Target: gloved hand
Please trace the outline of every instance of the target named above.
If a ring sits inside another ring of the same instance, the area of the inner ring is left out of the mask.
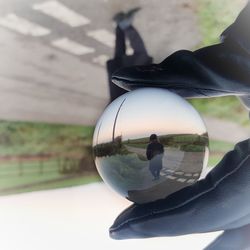
[[[248,25],[250,22],[250,4],[248,4],[233,24],[221,34],[222,43],[208,47],[203,48],[193,52],[185,50],[181,50],[171,55],[159,64],[154,64],[147,66],[136,66],[123,68],[115,72],[112,76],[112,81],[119,86],[127,90],[131,90],[143,87],[156,87],[165,88],[174,92],[186,98],[209,97],[231,95],[242,97],[250,109],[250,32],[248,32]]]
[[[133,205],[120,214],[110,229],[110,236],[115,239],[141,238],[171,236],[224,230],[223,234],[206,249],[231,249],[238,250],[250,248],[250,138],[237,144],[233,150],[227,153],[219,164],[202,180],[173,194],[162,200],[142,205]],[[201,49],[194,52],[184,51],[176,52],[158,65],[130,67],[119,70],[113,76],[113,81],[120,86],[128,90],[143,87],[157,87],[166,88],[184,97],[206,97],[226,95],[235,95],[241,97],[246,106],[250,108],[250,34],[247,29],[248,22],[250,17],[250,7],[249,3],[236,20],[223,34],[221,44]]]

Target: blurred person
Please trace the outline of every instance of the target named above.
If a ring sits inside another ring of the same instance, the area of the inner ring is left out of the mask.
[[[164,152],[164,148],[162,144],[159,142],[158,137],[156,134],[152,134],[149,139],[150,139],[150,142],[147,147],[146,154],[147,158],[149,161],[149,169],[154,178],[154,180],[158,180],[160,177],[160,172],[162,168],[162,160]]]
[[[111,77],[114,72],[120,68],[129,66],[140,65],[146,65],[152,63],[152,57],[149,56],[147,52],[143,41],[137,30],[133,27],[132,23],[135,13],[141,9],[139,8],[134,8],[126,13],[122,12],[117,13],[113,18],[116,23],[116,28],[115,32],[116,36],[114,58],[107,61],[106,67],[107,67],[109,85],[110,97],[110,103],[115,99],[121,95],[126,93],[127,91],[118,87],[111,81]],[[128,39],[133,50],[133,55],[126,55],[127,48],[126,50],[126,38]]]

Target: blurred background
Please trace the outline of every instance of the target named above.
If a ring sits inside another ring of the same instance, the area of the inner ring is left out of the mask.
[[[100,180],[95,170],[91,149],[93,129],[98,118],[109,101],[109,90],[106,61],[113,57],[115,40],[113,16],[120,11],[125,11],[138,6],[142,8],[135,17],[134,25],[141,35],[149,53],[157,63],[175,51],[181,49],[192,50],[219,42],[220,34],[236,17],[246,2],[245,0],[230,1],[200,0],[156,1],[125,1],[98,0],[90,1],[68,0],[58,1],[18,0],[2,1],[0,3],[0,49],[1,53],[0,70],[0,185],[0,194],[5,194],[78,185]],[[208,128],[210,139],[210,152],[209,167],[216,165],[226,151],[230,150],[236,142],[248,137],[249,133],[248,113],[236,97],[189,100],[202,116]]]
[[[138,6],[142,9],[135,17],[134,24],[142,37],[149,54],[153,57],[156,64],[175,51],[181,49],[193,50],[219,42],[219,36],[226,27],[233,22],[245,4],[247,0],[170,0],[166,1],[134,0],[121,1],[115,0],[7,0],[0,0],[0,104],[0,196],[40,190],[80,186],[91,183],[101,182],[94,165],[92,154],[92,138],[94,127],[98,118],[109,101],[109,88],[106,61],[113,57],[115,39],[113,17],[118,11],[125,11]],[[235,143],[249,137],[249,118],[248,113],[237,97],[224,97],[220,98],[188,100],[199,111],[207,126],[210,139],[210,150],[209,167],[215,166],[226,152],[234,147]]]

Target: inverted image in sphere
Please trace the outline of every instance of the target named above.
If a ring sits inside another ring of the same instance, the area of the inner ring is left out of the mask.
[[[93,140],[93,148],[96,166],[99,173],[103,180],[118,193],[130,200],[139,204],[146,203],[162,199],[175,192],[183,188],[196,182],[200,177],[202,172],[206,166],[208,157],[208,136],[206,127],[198,112],[185,100],[179,96],[164,89],[148,88],[144,88],[127,93],[119,97],[106,108],[96,125]]]

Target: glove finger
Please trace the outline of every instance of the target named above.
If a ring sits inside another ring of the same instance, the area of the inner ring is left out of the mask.
[[[143,205],[133,205],[123,212],[115,221],[113,225],[110,229],[110,236],[115,239],[142,238],[148,237],[171,236],[231,229],[237,225],[237,227],[243,226],[250,223],[249,209],[250,205],[249,195],[250,189],[250,141],[249,139],[236,145],[234,150],[226,154],[220,163],[209,173],[205,179],[200,181],[173,194],[163,200]]]
[[[115,72],[112,76],[112,81],[120,87],[129,90],[145,87],[155,87],[168,89],[179,94],[185,98],[195,98],[210,97],[232,95],[249,95],[250,91],[249,81],[250,73],[250,60],[249,55],[245,52],[236,44],[230,41],[224,43],[203,48],[194,52],[183,50],[178,51],[166,58],[162,63],[144,66],[137,66],[122,68]]]
[[[170,56],[165,59],[161,64],[155,64],[149,65],[128,67],[122,68],[115,72],[112,76],[112,80],[116,85],[129,91],[138,88],[149,87],[153,87],[166,88],[174,92],[178,92],[181,96],[186,97],[191,97],[202,96],[203,94],[196,90],[199,85],[198,83],[202,82],[206,77],[208,81],[207,75],[203,69],[202,71],[202,64],[198,61],[193,52],[182,50],[176,52]],[[210,90],[214,92],[212,88]]]

